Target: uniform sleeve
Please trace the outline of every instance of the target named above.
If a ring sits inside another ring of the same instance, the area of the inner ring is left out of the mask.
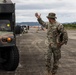
[[[40,18],[37,19],[40,24],[47,29],[48,27],[47,23],[45,22]]]
[[[58,30],[59,30],[62,35],[63,33],[63,41],[62,42],[66,44],[68,40],[68,35],[66,30],[65,30],[63,25],[61,25],[63,24],[59,25]]]
[[[63,42],[66,44],[67,44],[68,38],[68,34],[66,30],[64,30]]]
[[[64,32],[64,26],[61,24],[59,24],[58,29],[59,32],[62,33]]]

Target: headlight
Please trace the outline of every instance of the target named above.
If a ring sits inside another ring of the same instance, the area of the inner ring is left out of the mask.
[[[7,39],[6,38],[2,38],[2,42],[7,42]]]
[[[12,38],[8,37],[6,38],[2,38],[2,42],[11,42],[12,40]]]
[[[12,38],[8,37],[7,40],[7,42],[11,42],[12,40]]]

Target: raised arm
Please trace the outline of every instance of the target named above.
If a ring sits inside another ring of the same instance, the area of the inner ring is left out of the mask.
[[[35,13],[35,15],[38,21],[43,27],[47,28],[47,26],[48,26],[46,22],[44,22],[41,18],[41,13],[40,15],[37,13]]]

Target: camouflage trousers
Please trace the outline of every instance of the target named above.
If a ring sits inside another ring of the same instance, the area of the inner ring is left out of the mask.
[[[47,52],[47,54],[46,65],[47,71],[51,71],[53,74],[53,72],[56,73],[58,68],[59,60],[61,57],[61,52],[60,48],[55,47],[51,47],[49,44],[49,47],[47,48],[49,48]],[[53,62],[53,63],[52,64],[52,62]]]

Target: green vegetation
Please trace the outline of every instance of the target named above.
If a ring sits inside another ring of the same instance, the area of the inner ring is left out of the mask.
[[[76,29],[76,23],[66,23],[68,24],[63,24],[66,29]]]

